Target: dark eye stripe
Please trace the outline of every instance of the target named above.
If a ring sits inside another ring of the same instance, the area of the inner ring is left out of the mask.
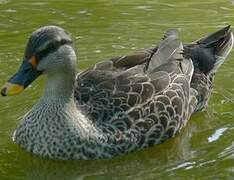
[[[36,57],[39,61],[47,56],[51,53],[55,51],[61,46],[65,44],[71,44],[72,42],[65,39],[63,39],[59,41],[52,41],[43,49],[37,52],[36,53],[35,55]]]

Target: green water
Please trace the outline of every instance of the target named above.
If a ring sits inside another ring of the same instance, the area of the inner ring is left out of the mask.
[[[188,124],[179,135],[165,143],[146,150],[110,159],[87,161],[62,161],[42,159],[25,152],[12,143],[11,135],[19,120],[31,107],[37,100],[42,92],[43,78],[40,78],[21,94],[14,97],[0,97],[0,180],[37,179],[46,180],[61,179],[68,180],[83,179],[87,180],[118,179],[210,179],[234,179],[234,53],[232,53],[219,71],[215,79],[214,90],[209,106],[205,111],[199,113],[191,118]],[[192,41],[204,35],[228,24],[234,25],[234,0],[165,0],[121,0],[111,1],[105,0],[87,1],[83,0],[51,1],[0,0],[0,84],[4,83],[16,70],[20,63],[24,50],[26,40],[30,33],[40,26],[51,24],[60,25],[72,34],[78,53],[79,68],[83,69],[99,61],[118,55],[128,54],[142,48],[146,48],[158,43],[164,31],[168,28],[175,27],[180,28],[183,41]]]

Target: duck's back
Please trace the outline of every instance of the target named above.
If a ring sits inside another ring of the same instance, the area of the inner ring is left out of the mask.
[[[125,139],[133,134],[135,139],[135,146],[144,147],[159,143],[172,136],[184,125],[192,113],[196,104],[196,100],[194,96],[194,90],[190,88],[190,83],[193,72],[193,65],[191,59],[185,59],[182,55],[183,46],[174,30],[169,30],[158,48],[148,50],[135,55],[116,58],[103,62],[97,64],[91,68],[79,74],[76,81],[75,97],[78,105],[93,122],[105,132],[117,135],[119,139]]]

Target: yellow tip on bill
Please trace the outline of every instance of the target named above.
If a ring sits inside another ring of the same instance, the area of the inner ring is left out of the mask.
[[[24,89],[24,87],[22,85],[14,84],[8,82],[2,87],[1,92],[2,96],[10,96],[15,95],[21,93]]]

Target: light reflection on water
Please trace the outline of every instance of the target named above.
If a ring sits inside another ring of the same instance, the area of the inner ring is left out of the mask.
[[[233,144],[234,114],[234,74],[233,70],[234,64],[234,54],[232,53],[220,70],[216,77],[213,96],[207,109],[193,117],[179,135],[165,143],[146,150],[110,159],[90,161],[59,161],[42,159],[31,155],[23,151],[11,142],[11,135],[21,116],[27,112],[40,96],[43,89],[43,78],[39,79],[21,95],[14,97],[0,98],[0,179],[115,179],[164,179],[184,179],[191,177],[199,179],[227,178],[234,174],[233,167],[233,160],[234,148]],[[181,29],[181,36],[184,41],[192,41],[207,33],[229,24],[234,24],[233,7],[233,1],[224,0],[188,1],[177,0],[173,1],[135,1],[131,0],[127,1],[121,0],[113,1],[99,0],[95,2],[75,1],[48,1],[32,1],[28,2],[20,0],[0,0],[0,70],[0,84],[4,83],[10,75],[14,73],[20,63],[24,50],[26,39],[33,30],[43,25],[50,24],[61,25],[71,33],[74,39],[78,55],[79,68],[83,69],[94,63],[111,57],[130,53],[142,48],[147,48],[158,43],[164,31],[168,28],[176,27]],[[220,134],[215,132],[223,128],[226,130]],[[213,138],[209,143],[208,138]]]

